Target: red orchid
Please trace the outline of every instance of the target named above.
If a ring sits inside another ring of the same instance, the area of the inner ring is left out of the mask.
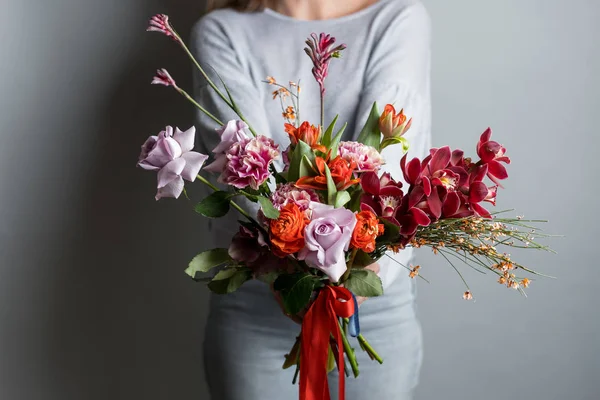
[[[481,163],[488,166],[487,176],[495,183],[500,186],[499,181],[507,178],[508,176],[506,169],[502,163],[510,164],[510,159],[505,155],[506,149],[498,143],[490,140],[492,133],[492,131],[489,127],[481,136],[477,145],[477,153],[481,160]]]
[[[394,181],[389,173],[385,173],[379,178],[375,172],[370,171],[363,174],[361,178],[361,185],[365,193],[361,199],[361,210],[373,212],[377,216],[384,218],[397,225],[399,224],[395,217],[396,212],[399,208],[402,202],[403,194],[402,189],[402,183]]]

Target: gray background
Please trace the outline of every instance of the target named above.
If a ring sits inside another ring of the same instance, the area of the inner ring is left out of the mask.
[[[191,70],[183,55],[165,38],[144,33],[147,18],[155,12],[169,13],[185,36],[203,9],[203,2],[188,0],[38,0],[3,0],[3,21],[0,27],[0,282],[0,398],[9,400],[132,399],[200,399],[206,396],[200,352],[207,292],[184,276],[182,269],[203,238],[199,225],[187,202],[153,202],[154,176],[133,168],[141,142],[166,124],[188,126],[192,120],[192,109],[172,91],[147,85],[156,67],[167,67],[184,87],[189,85]],[[535,281],[526,299],[493,283],[491,277],[465,273],[475,291],[476,302],[463,302],[461,280],[439,259],[424,253],[421,270],[433,283],[420,285],[420,308],[427,352],[417,399],[596,399],[600,397],[600,356],[597,287],[600,277],[593,252],[599,224],[597,205],[599,76],[600,3],[594,0],[453,0],[428,0],[435,37],[433,81],[435,144],[450,144],[473,151],[478,133],[491,124],[497,139],[507,146],[514,163],[498,208],[517,207],[517,212],[533,218],[550,217],[549,231],[567,236],[551,242],[559,254],[518,253],[524,262],[560,279]]]

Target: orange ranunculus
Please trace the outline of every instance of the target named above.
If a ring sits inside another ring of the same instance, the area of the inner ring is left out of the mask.
[[[356,214],[357,222],[352,235],[351,242],[351,246],[354,248],[360,249],[367,253],[371,253],[375,250],[376,238],[384,233],[384,225],[379,223],[377,216],[372,211],[362,211]]]
[[[338,191],[344,190],[351,186],[360,182],[360,179],[353,179],[353,174],[357,167],[355,162],[350,162],[339,156],[327,163],[331,173],[332,178]],[[296,182],[296,186],[302,189],[327,190],[327,181],[325,169],[326,161],[320,157],[316,157],[315,162],[317,169],[317,176],[306,176],[301,178]]]
[[[304,233],[305,227],[310,221],[295,203],[289,203],[281,209],[279,218],[270,221],[270,237],[273,253],[279,257],[283,258],[290,254],[296,253],[303,248],[305,244]]]
[[[389,104],[385,106],[384,110],[379,119],[379,128],[385,138],[400,137],[409,130],[412,122],[412,118],[407,121],[407,117],[404,113],[402,108],[398,114],[393,105]]]
[[[291,142],[293,146],[297,145],[300,140],[308,144],[312,149],[322,151],[320,152],[326,153],[327,151],[326,147],[318,143],[320,139],[321,133],[321,128],[310,124],[309,122],[305,121],[297,129],[294,125],[287,123],[285,125],[285,130],[288,134]]]

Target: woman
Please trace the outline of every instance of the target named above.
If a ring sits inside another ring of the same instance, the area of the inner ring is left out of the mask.
[[[312,80],[310,59],[303,53],[304,41],[313,31],[330,33],[347,46],[342,59],[331,62],[327,83],[325,124],[339,114],[339,121],[347,121],[346,140],[356,139],[374,101],[382,106],[391,102],[413,117],[414,123],[408,134],[411,156],[422,157],[430,145],[430,27],[427,13],[419,0],[285,0],[267,1],[213,1],[212,10],[197,23],[193,31],[193,51],[202,64],[210,64],[227,84],[244,114],[257,131],[271,137],[285,148],[289,141],[284,129],[280,105],[272,100],[273,87],[261,82],[269,75],[283,81],[300,81],[302,86],[300,111],[302,119],[317,124],[320,118],[318,85]],[[282,370],[283,357],[290,349],[299,331],[299,326],[284,316],[266,284],[254,281],[246,284],[236,293],[225,296],[212,295],[204,347],[206,372],[212,398],[216,400],[296,399],[298,387],[291,385],[294,370]],[[361,324],[364,334],[385,359],[383,366],[373,362],[361,350],[357,351],[361,373],[358,379],[346,379],[348,400],[383,399],[408,400],[417,382],[422,358],[421,329],[415,314],[415,285],[404,268],[386,256],[378,263],[386,295],[366,301],[360,308]],[[223,120],[236,119],[234,115],[205,84],[201,77],[196,76],[195,98]],[[232,214],[209,226],[211,245],[226,246],[237,229],[236,216]],[[199,114],[198,127],[201,150],[207,154],[219,143],[213,122]],[[401,178],[399,162],[402,155],[398,148],[391,147],[382,152],[387,162],[386,169]],[[333,398],[337,398],[337,370],[330,374],[330,388]],[[405,250],[395,258],[406,266],[411,262],[411,250]]]

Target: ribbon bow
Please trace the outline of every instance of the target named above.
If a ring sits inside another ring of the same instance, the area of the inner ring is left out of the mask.
[[[337,317],[348,318],[354,314],[355,304],[352,293],[344,287],[326,286],[320,292],[317,298],[306,314],[303,320],[301,334],[300,390],[300,400],[330,400],[329,388],[327,377],[327,363],[329,351],[330,339],[331,334],[337,344],[337,361],[338,369],[342,369],[339,375],[339,400],[345,400],[345,374],[343,370],[344,362],[343,342]]]

